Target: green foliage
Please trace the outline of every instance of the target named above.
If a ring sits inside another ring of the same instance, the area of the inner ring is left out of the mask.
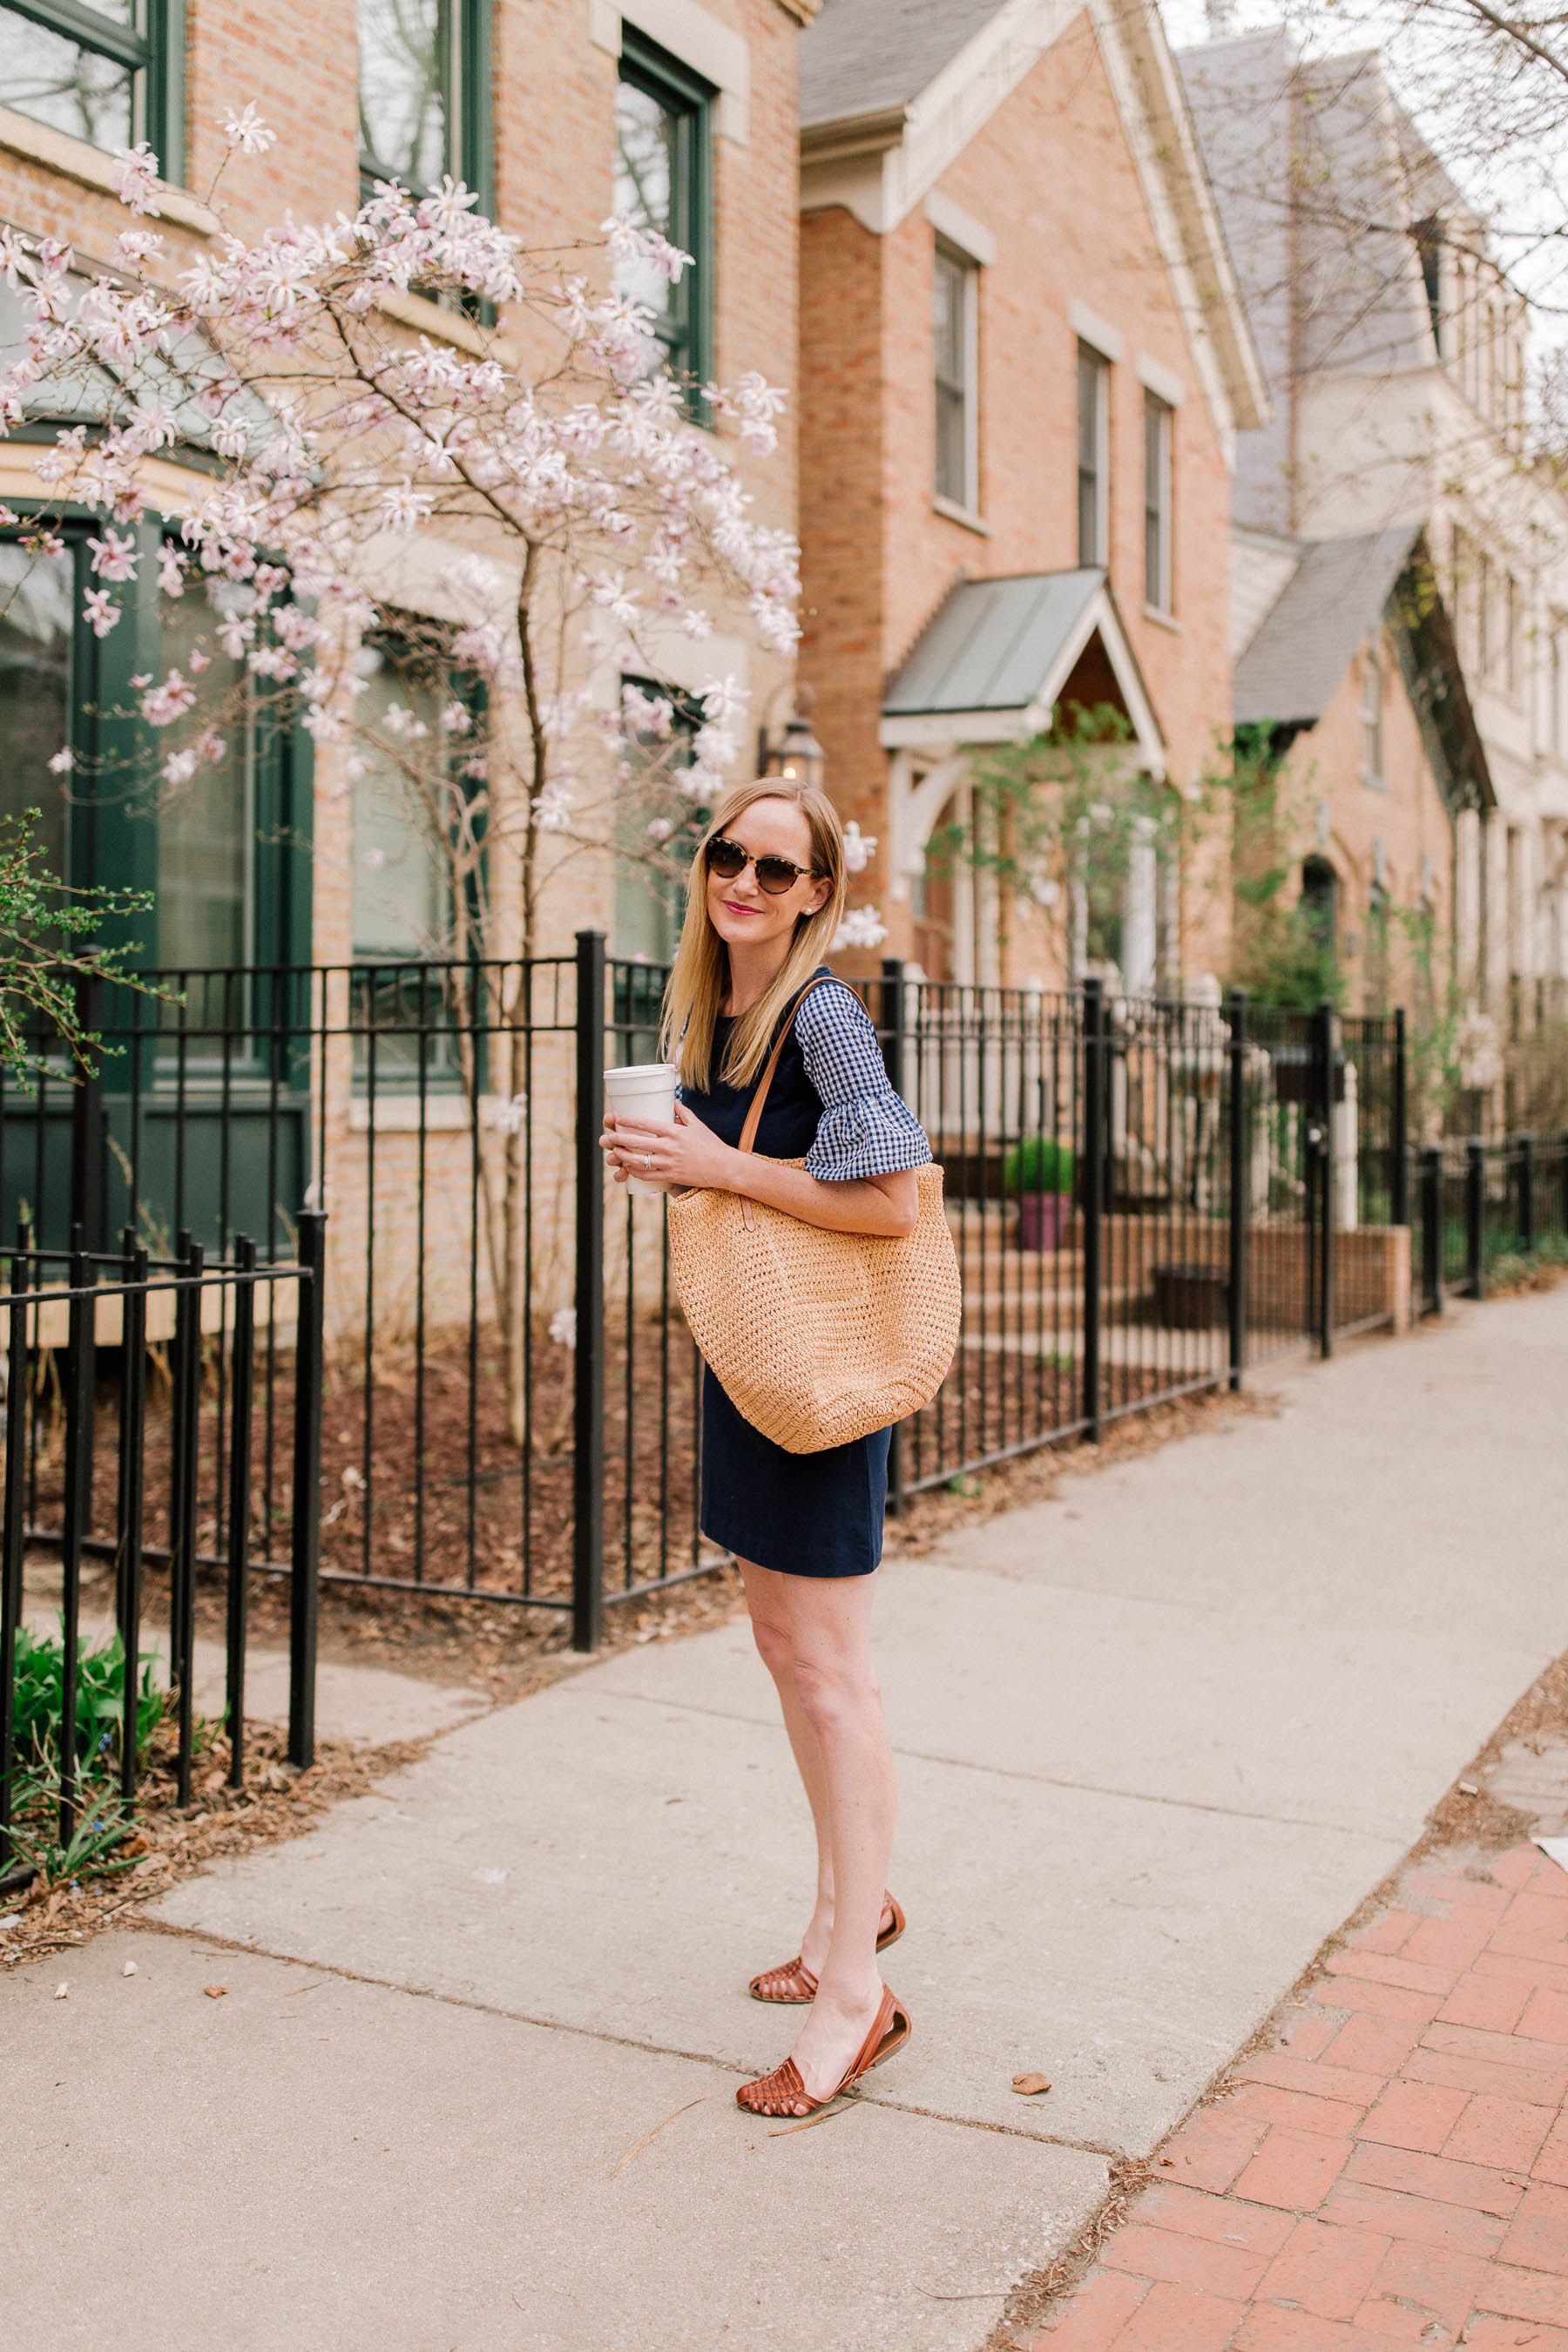
[[[28,1033],[37,1024],[56,1034],[59,1045],[81,1071],[89,1072],[100,1039],[81,1028],[77,1017],[74,979],[94,972],[135,987],[141,985],[125,969],[125,958],[139,951],[133,944],[122,950],[105,950],[92,943],[91,935],[105,919],[146,911],[153,904],[151,894],[106,889],[74,889],[47,873],[35,833],[41,814],[36,809],[0,818],[0,1066],[18,1075],[39,1069],[43,1063]]]
[[[133,1858],[114,1859],[114,1850],[134,1825],[117,1797],[88,1795],[69,1839],[62,1843],[58,1836],[58,1815],[61,1789],[58,1772],[30,1779],[23,1788],[20,1818],[14,1821],[9,1832],[12,1853],[7,1867],[29,1867],[47,1885],[93,1874],[109,1874],[132,1868]]]
[[[963,863],[994,874],[1007,893],[1054,910],[1053,920],[1066,921],[1074,893],[1081,891],[1087,913],[1087,951],[1089,962],[1121,961],[1121,925],[1130,852],[1136,842],[1152,844],[1163,857],[1181,860],[1198,812],[1194,804],[1135,767],[1128,746],[1131,730],[1123,714],[1109,704],[1089,709],[1074,705],[1054,710],[1048,730],[1025,740],[974,751],[970,768],[973,820],[936,829],[927,856],[937,874]]]
[[[17,1630],[15,1681],[16,1750],[39,1766],[59,1765],[65,1686],[64,1637],[34,1634],[24,1626]],[[117,1633],[103,1646],[78,1653],[76,1683],[76,1759],[79,1769],[89,1775],[109,1770],[108,1759],[117,1742],[124,1712],[126,1661],[121,1638]],[[133,1709],[138,1757],[143,1756],[163,1712],[163,1696],[153,1685],[152,1662],[143,1662]]]
[[[1345,987],[1332,940],[1314,910],[1300,903],[1300,841],[1306,785],[1289,782],[1265,729],[1238,732],[1228,764],[1216,766],[1205,780],[1208,800],[1229,799],[1231,818],[1232,962],[1226,983],[1270,1004],[1309,1010],[1324,1002],[1342,1004]]]
[[[1004,1161],[1004,1182],[1009,1193],[1067,1194],[1072,1191],[1075,1161],[1072,1150],[1051,1136],[1032,1135],[1013,1145]]]

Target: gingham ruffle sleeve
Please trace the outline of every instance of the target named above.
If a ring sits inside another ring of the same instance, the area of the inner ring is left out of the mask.
[[[919,1168],[932,1157],[924,1129],[889,1082],[875,1029],[858,997],[845,985],[827,983],[814,989],[801,1001],[794,1021],[806,1074],[825,1106],[816,1138],[804,1161],[806,1172],[825,1181],[850,1181]]]

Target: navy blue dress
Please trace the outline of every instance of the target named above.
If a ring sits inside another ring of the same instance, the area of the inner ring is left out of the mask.
[[[760,1565],[791,1574],[831,1578],[870,1573],[880,1561],[890,1433],[887,1428],[848,1444],[805,1455],[788,1453],[745,1421],[708,1368],[704,1368],[700,1526],[712,1543]],[[812,991],[796,1012],[765,1102],[754,1147],[765,1158],[805,1160],[808,1171],[826,1181],[847,1181],[923,1165],[931,1157],[925,1132],[889,1084],[874,1029],[858,996],[842,983]],[[733,1022],[719,1017],[708,1090],[680,1089],[683,1103],[726,1142],[737,1146],[755,1087],[735,1089],[718,1077]]]

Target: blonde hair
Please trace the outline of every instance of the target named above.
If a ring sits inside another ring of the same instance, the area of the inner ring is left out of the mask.
[[[759,1076],[784,1008],[822,961],[842,919],[846,887],[842,827],[837,810],[822,788],[784,777],[767,777],[736,786],[717,803],[692,865],[682,930],[664,998],[660,1049],[664,1059],[677,1063],[683,1085],[705,1091],[710,1083],[715,1027],[730,980],[728,950],[708,918],[705,855],[708,841],[728,830],[748,807],[763,799],[780,799],[801,810],[811,828],[811,872],[830,886],[826,900],[817,914],[799,916],[784,964],[760,999],[735,1021],[718,1076],[731,1087],[744,1087]]]

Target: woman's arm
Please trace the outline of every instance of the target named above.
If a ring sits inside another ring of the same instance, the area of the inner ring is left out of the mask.
[[[679,1185],[728,1191],[757,1200],[823,1230],[900,1237],[914,1232],[919,1213],[918,1182],[913,1170],[839,1181],[824,1181],[795,1168],[727,1146],[684,1107],[678,1105],[674,1125],[638,1124],[607,1114],[600,1143],[618,1182],[632,1173]]]

